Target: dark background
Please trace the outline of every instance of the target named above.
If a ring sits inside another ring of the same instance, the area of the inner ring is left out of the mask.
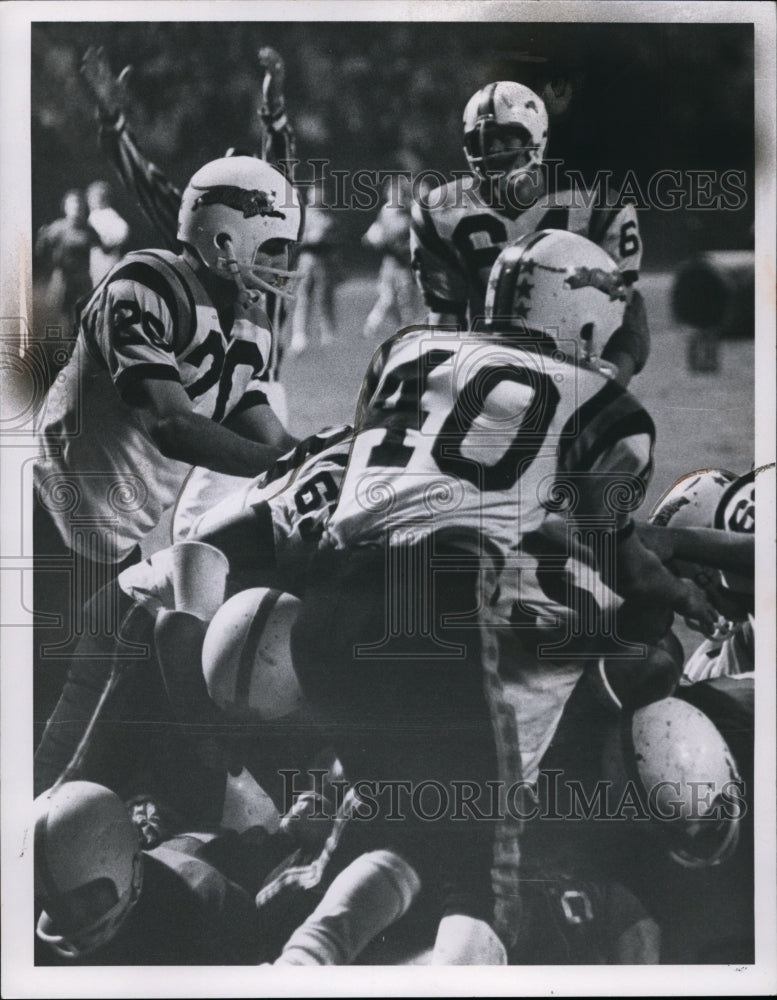
[[[32,180],[34,229],[57,216],[64,191],[113,174],[97,146],[94,109],[78,78],[79,58],[89,44],[104,44],[115,71],[133,63],[130,120],[143,150],[182,187],[194,170],[232,145],[253,146],[260,136],[256,113],[261,77],[255,54],[260,45],[272,45],[285,57],[287,106],[297,132],[300,159],[329,159],[332,169],[436,169],[446,174],[467,168],[461,148],[461,113],[474,90],[495,78],[515,79],[535,86],[563,71],[576,83],[573,101],[566,114],[551,120],[548,155],[592,178],[598,168],[612,171],[615,189],[631,170],[643,187],[657,170],[743,170],[746,175],[747,202],[739,211],[641,210],[646,270],[664,269],[696,250],[750,246],[753,217],[754,149],[753,34],[752,25],[456,23],[34,23],[32,30]],[[363,211],[342,214],[346,264],[360,267],[359,235],[370,224]],[[132,224],[134,247],[158,242],[132,202],[117,186],[117,206]]]

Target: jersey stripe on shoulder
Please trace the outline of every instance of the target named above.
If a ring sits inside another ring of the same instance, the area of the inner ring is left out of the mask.
[[[190,344],[194,337],[197,325],[196,302],[188,277],[189,266],[176,255],[164,254],[157,251],[145,251],[150,257],[158,261],[167,268],[174,275],[186,306],[185,311],[181,315],[181,319],[187,321],[181,323],[180,331],[186,330],[185,334],[181,338],[181,345],[176,345],[180,350]]]
[[[137,281],[161,297],[171,315],[175,337],[174,350],[179,354],[192,340],[196,330],[197,319],[195,298],[182,269],[185,264],[170,252],[145,250],[131,253],[108,277],[109,282],[122,279]]]
[[[557,230],[568,230],[570,210],[569,206],[557,206],[548,210],[542,218],[537,227],[540,230],[548,229]]]
[[[587,470],[605,450],[626,437],[642,434],[648,435],[652,442],[655,436],[655,427],[652,419],[637,400],[613,380],[608,380],[604,386],[573,413],[563,426],[558,453],[559,469],[563,471]]]
[[[590,240],[598,245],[602,244],[608,231],[619,211],[619,207],[595,206],[591,210],[587,235]]]

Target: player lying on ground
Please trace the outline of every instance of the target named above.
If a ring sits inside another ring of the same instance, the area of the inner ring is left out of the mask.
[[[307,803],[301,798],[273,836],[259,826],[239,832],[180,824],[166,808],[147,796],[137,797],[125,806],[111,790],[91,782],[71,781],[41,795],[35,802],[35,898],[42,911],[37,922],[38,964],[95,965],[257,964],[298,965],[346,964],[354,960],[371,939],[402,917],[420,891],[419,879],[404,861],[389,851],[360,852],[358,827],[348,820],[352,795],[326,825],[305,818]]]

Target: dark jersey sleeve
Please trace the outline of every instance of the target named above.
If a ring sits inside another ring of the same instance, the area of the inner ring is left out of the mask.
[[[140,150],[126,122],[124,115],[120,114],[114,121],[101,119],[100,140],[102,147],[114,165],[125,187],[135,195],[143,212],[161,236],[166,248],[176,250],[178,243],[176,238],[179,211],[182,193]]]
[[[284,109],[272,116],[265,108],[261,108],[259,112],[263,127],[262,150],[262,159],[278,168],[293,183],[296,163],[296,136]]]

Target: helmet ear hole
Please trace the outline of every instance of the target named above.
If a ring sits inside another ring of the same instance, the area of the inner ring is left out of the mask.
[[[214,237],[214,244],[220,249],[224,250],[227,248],[227,244],[231,241],[229,234],[225,232],[221,232]]]
[[[593,339],[594,330],[594,326],[593,322],[588,322],[581,327],[579,335],[580,339],[589,347]]]

